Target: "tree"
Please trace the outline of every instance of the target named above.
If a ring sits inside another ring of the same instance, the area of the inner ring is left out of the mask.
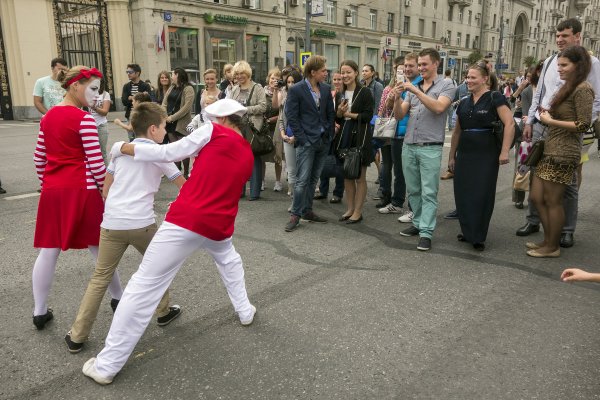
[[[538,62],[535,58],[534,56],[527,56],[523,59],[523,63],[526,67],[530,67],[537,64]]]
[[[474,64],[478,61],[483,59],[484,58],[482,54],[477,50],[474,50],[468,57],[469,66],[470,65]]]

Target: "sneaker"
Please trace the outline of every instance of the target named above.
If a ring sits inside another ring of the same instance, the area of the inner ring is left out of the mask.
[[[286,224],[285,229],[286,232],[291,232],[296,229],[299,224],[301,218],[296,215],[291,215],[290,217],[290,221]]]
[[[45,328],[46,323],[52,320],[53,318],[53,310],[49,308],[48,307],[46,314],[43,315],[33,316],[33,324],[36,326],[37,330],[41,330]]]
[[[418,228],[417,228],[413,225],[410,226],[410,227],[400,232],[400,235],[403,236],[408,237],[415,236],[419,235],[420,232]]]
[[[386,198],[382,197],[379,202],[376,203],[375,206],[377,209],[385,207],[389,204],[390,204],[390,200]]]
[[[252,311],[250,316],[242,319],[241,315],[240,318],[240,323],[244,326],[248,326],[252,324],[254,319],[254,317],[256,314],[256,307],[252,305],[251,306]]]
[[[165,326],[167,325],[180,316],[182,311],[180,306],[178,305],[174,305],[169,307],[169,313],[163,317],[159,317],[157,318],[157,322],[158,326]]]
[[[281,192],[282,190],[282,186],[281,182],[277,181],[276,181],[274,185],[274,189],[272,189],[276,192]]]
[[[412,211],[408,210],[403,215],[398,218],[398,221],[402,223],[411,223],[413,218],[414,214]]]
[[[391,203],[388,204],[388,205],[384,207],[379,209],[378,212],[382,214],[395,214],[402,213],[402,211],[403,211],[401,207],[397,207],[395,206]]]
[[[113,311],[113,313],[115,313],[117,308],[120,301],[119,299],[113,299],[115,298],[111,299],[110,306]]]
[[[327,219],[324,218],[317,215],[313,212],[311,211],[300,218],[301,221],[306,222],[325,223],[327,223]]]
[[[458,219],[458,215],[457,210],[455,210],[450,212],[444,216],[444,219],[450,219],[448,220],[454,219]]]
[[[426,251],[430,250],[431,246],[431,239],[429,238],[424,237],[420,237],[417,247],[418,250],[422,251]]]
[[[83,349],[84,343],[78,343],[71,340],[71,331],[69,331],[64,338],[66,343],[68,347],[68,351],[73,354],[80,352]]]
[[[86,376],[92,379],[97,383],[101,385],[106,385],[112,383],[112,378],[108,378],[101,376],[95,368],[95,363],[96,359],[95,357],[89,359],[84,365],[82,369],[82,373]]]

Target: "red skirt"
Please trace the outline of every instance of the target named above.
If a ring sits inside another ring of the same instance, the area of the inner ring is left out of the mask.
[[[59,248],[64,251],[70,249],[84,249],[90,246],[99,246],[100,225],[103,217],[104,205],[102,198],[98,190],[80,189],[43,189],[39,201],[34,240],[34,248]]]

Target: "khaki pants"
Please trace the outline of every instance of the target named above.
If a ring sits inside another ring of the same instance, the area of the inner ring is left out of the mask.
[[[130,230],[109,230],[101,228],[99,251],[96,267],[83,298],[75,321],[71,329],[71,340],[78,343],[82,343],[86,341],[96,318],[102,300],[114,273],[126,249],[132,244],[143,256],[157,229],[157,225],[153,224],[145,228]],[[169,314],[169,294],[168,289],[162,297],[156,310],[157,317],[161,317]]]

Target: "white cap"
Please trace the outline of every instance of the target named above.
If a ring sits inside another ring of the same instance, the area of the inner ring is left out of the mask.
[[[209,118],[212,117],[224,117],[236,114],[242,116],[246,113],[247,109],[237,101],[230,99],[222,99],[206,107],[205,111]]]

